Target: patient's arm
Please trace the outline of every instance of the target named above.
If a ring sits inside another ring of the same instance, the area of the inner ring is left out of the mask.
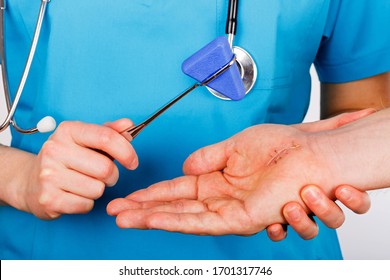
[[[364,190],[386,187],[390,182],[390,176],[385,163],[389,161],[390,149],[378,151],[377,147],[385,145],[390,138],[390,111],[386,110],[335,130],[327,130],[319,132],[303,131],[296,127],[277,125],[261,125],[252,127],[220,143],[199,150],[187,159],[184,165],[185,176],[168,181],[158,183],[146,189],[130,194],[127,198],[115,200],[108,205],[108,213],[117,216],[117,224],[121,227],[144,228],[156,228],[187,233],[220,235],[225,234],[253,234],[274,223],[286,223],[281,209],[287,202],[294,201],[300,204],[306,212],[310,212],[299,196],[302,186],[313,184],[319,185],[329,198],[333,199],[336,186],[343,184],[350,184]]]

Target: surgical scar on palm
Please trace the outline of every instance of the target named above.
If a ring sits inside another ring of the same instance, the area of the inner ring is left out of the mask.
[[[292,144],[290,146],[281,148],[282,149],[275,149],[270,155],[270,159],[267,163],[267,167],[268,166],[275,164],[291,151],[297,149],[301,147],[299,144],[295,144],[293,141]]]

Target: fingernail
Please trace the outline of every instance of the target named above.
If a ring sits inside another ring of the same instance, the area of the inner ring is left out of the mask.
[[[131,169],[129,170],[133,170],[137,168],[138,166],[138,159],[139,158],[135,157],[130,164],[129,168]]]
[[[350,190],[346,188],[342,188],[339,192],[340,199],[341,197],[342,199],[347,201],[351,199],[352,195]]]
[[[309,202],[313,203],[317,203],[320,199],[320,195],[318,191],[314,189],[310,188],[308,188],[304,190],[302,194],[305,199]]]
[[[294,206],[287,208],[287,214],[289,218],[295,221],[296,221],[300,220],[300,216],[301,217],[299,209],[295,206]]]
[[[277,230],[272,230],[269,232],[271,236],[275,237],[279,237],[280,233],[281,235],[281,230],[279,229]]]

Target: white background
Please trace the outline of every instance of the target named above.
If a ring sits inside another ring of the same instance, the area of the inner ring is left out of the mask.
[[[370,192],[372,204],[370,211],[366,214],[362,215],[357,215],[344,208],[346,215],[346,221],[342,227],[338,230],[343,254],[345,259],[383,259],[390,260],[390,192],[388,189]],[[319,116],[319,85],[316,74],[312,70],[313,82],[312,99],[308,114],[304,121],[311,121],[318,120]],[[10,134],[8,130],[0,134],[0,143],[8,144],[10,140]],[[5,114],[5,107],[2,93],[0,99],[0,121],[2,124]]]

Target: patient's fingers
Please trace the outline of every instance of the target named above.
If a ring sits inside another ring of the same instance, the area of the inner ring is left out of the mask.
[[[184,176],[171,180],[163,181],[155,184],[145,189],[142,189],[131,194],[126,197],[126,198],[137,201],[171,201],[181,199],[196,199],[198,192],[198,180],[196,176]]]
[[[134,228],[155,229],[159,229],[172,232],[179,232],[188,234],[207,235],[246,234],[248,234],[247,228],[243,227],[234,221],[231,223],[227,223],[225,218],[217,213],[213,212],[189,213],[158,212],[154,212],[146,216],[143,215],[144,213],[140,211],[124,211],[117,216],[117,225],[122,228]]]
[[[227,139],[227,140],[211,145],[202,148],[196,151],[189,156],[184,162],[183,167],[184,174],[189,175],[200,175],[209,173],[221,170],[225,168],[228,161],[231,153],[234,146],[234,141]]]
[[[107,209],[108,214],[115,216],[120,214],[121,212],[128,211],[129,216],[133,216],[136,211],[144,216],[148,215],[155,212],[161,212],[184,213],[197,213],[208,210],[207,208],[202,202],[195,200],[181,200],[170,202],[151,201],[145,202],[139,202],[128,199],[120,198],[112,201],[108,204]]]

